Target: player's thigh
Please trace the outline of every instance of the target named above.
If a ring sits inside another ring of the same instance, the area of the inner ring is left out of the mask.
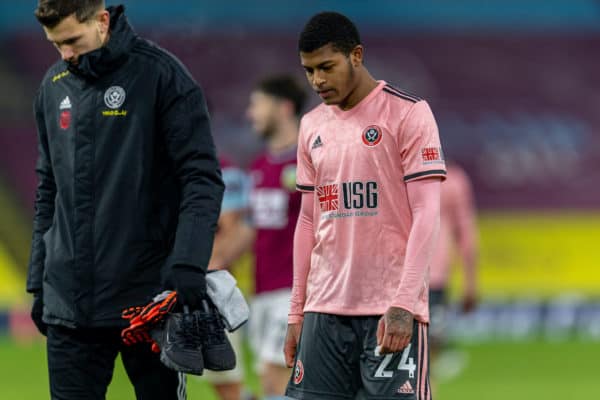
[[[364,351],[361,360],[361,367],[362,387],[356,398],[362,400],[408,399],[415,400],[431,400],[429,381],[429,359],[428,336],[428,325],[415,321],[413,325],[413,332],[410,344],[401,352],[384,355],[375,355],[377,322],[379,318],[372,318],[366,331]]]
[[[130,346],[121,346],[121,356],[125,370],[134,388],[137,400],[157,400],[161,399],[168,400],[182,400],[186,398],[186,379],[184,373],[179,373],[168,368],[160,361],[160,355],[151,351],[150,343],[140,343]]]
[[[350,324],[350,318],[318,313],[305,313],[301,336],[297,349],[294,369],[286,392],[287,396],[297,399],[325,400],[334,399],[353,399],[360,382],[359,357],[362,346]]]
[[[47,336],[47,357],[51,395],[52,399],[63,400],[104,399],[108,385],[111,381],[114,368],[114,361],[117,355],[120,337],[118,330],[97,329],[71,329],[56,325],[49,325]]]

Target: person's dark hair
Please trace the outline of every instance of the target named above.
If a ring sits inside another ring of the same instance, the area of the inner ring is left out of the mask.
[[[65,18],[73,14],[80,23],[85,22],[94,16],[97,11],[104,8],[104,0],[39,0],[38,5],[34,13],[38,21],[45,27],[52,28],[59,24]]]
[[[266,78],[259,82],[257,86],[258,90],[266,94],[282,99],[291,101],[293,104],[295,113],[298,117],[301,114],[305,104],[306,98],[306,92],[293,77],[286,75],[279,76],[275,76]]]
[[[298,46],[300,52],[304,52],[309,53],[331,43],[335,49],[347,55],[358,45],[361,44],[359,32],[353,22],[345,16],[336,12],[323,12],[313,16],[307,23],[300,35]]]

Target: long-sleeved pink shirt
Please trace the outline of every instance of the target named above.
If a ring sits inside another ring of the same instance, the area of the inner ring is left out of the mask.
[[[294,283],[289,322],[298,321],[305,310],[344,315],[381,315],[391,306],[406,308],[421,322],[428,322],[428,269],[439,226],[439,200],[440,182],[446,172],[436,124],[428,104],[381,81],[377,87],[351,110],[343,111],[337,107],[322,105],[305,115],[301,123],[298,154],[297,188],[309,195],[303,195],[303,200],[312,210],[303,214],[298,223],[294,247]]]

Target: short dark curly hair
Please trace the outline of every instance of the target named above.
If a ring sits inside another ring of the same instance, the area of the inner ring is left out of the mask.
[[[256,87],[260,91],[271,96],[290,101],[293,103],[296,116],[300,116],[304,107],[307,95],[306,92],[296,79],[289,75],[278,75],[265,78],[258,83]]]
[[[300,35],[298,46],[299,52],[311,52],[331,43],[335,49],[347,55],[358,45],[362,43],[358,30],[353,22],[345,16],[336,12],[322,12],[313,16],[306,24]]]
[[[73,14],[80,23],[85,22],[92,18],[98,10],[104,8],[105,4],[104,0],[39,0],[38,5],[34,13],[39,22],[45,27],[52,28],[59,24],[65,18]]]

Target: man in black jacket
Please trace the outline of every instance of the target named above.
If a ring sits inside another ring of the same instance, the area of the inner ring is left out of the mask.
[[[119,351],[139,399],[172,399],[185,397],[185,384],[181,376],[163,366],[147,345],[121,346],[119,333],[125,324],[120,315],[124,307],[147,304],[152,296],[164,289],[178,290],[178,302],[196,309],[206,292],[205,274],[210,255],[223,192],[223,185],[212,139],[203,93],[185,68],[173,55],[136,35],[128,23],[122,6],[106,9],[103,0],[40,0],[35,15],[43,27],[47,38],[60,52],[62,60],[50,67],[39,89],[34,106],[39,142],[39,157],[36,169],[39,179],[27,289],[34,297],[32,317],[41,332],[46,334],[51,393],[53,399],[103,399],[112,375],[115,358]]]

